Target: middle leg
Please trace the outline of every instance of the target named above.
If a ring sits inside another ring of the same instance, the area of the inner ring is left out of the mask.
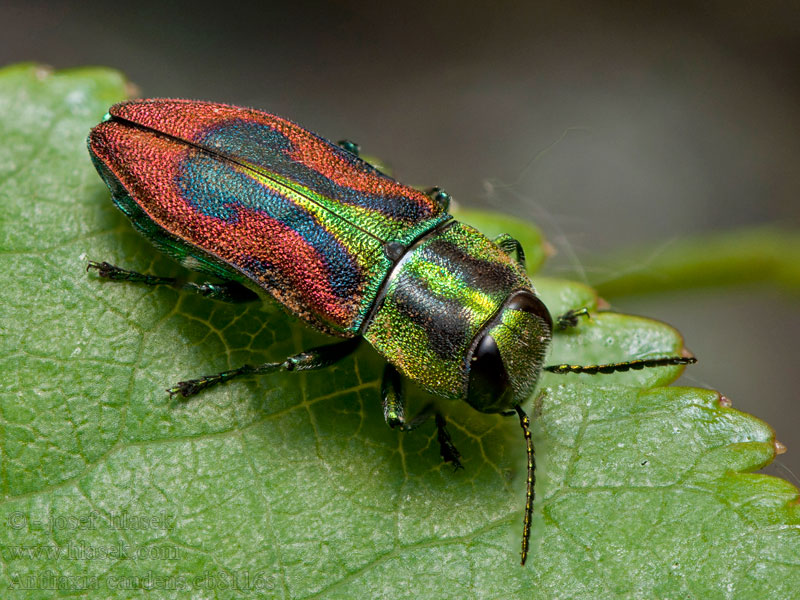
[[[243,375],[272,373],[279,371],[299,371],[320,369],[330,366],[354,352],[360,343],[361,338],[355,337],[341,342],[311,349],[289,357],[281,362],[263,364],[255,366],[246,364],[239,368],[191,380],[182,381],[167,390],[171,397],[178,394],[185,398],[192,396],[208,388]]]

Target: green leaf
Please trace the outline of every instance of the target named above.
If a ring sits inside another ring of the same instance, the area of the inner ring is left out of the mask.
[[[616,252],[602,258],[602,267],[605,272],[614,274],[596,285],[601,294],[613,297],[629,294],[653,293],[721,286],[738,286],[771,283],[789,292],[796,292],[800,287],[800,233],[795,229],[773,226],[755,227],[675,240],[667,244],[629,248],[623,253]]]
[[[54,74],[31,64],[0,70],[0,194],[2,202],[0,313],[3,377],[0,400],[0,549],[2,598],[126,598],[143,596],[185,598],[358,597],[789,598],[800,589],[800,517],[796,489],[780,479],[746,473],[768,463],[776,453],[773,432],[761,421],[727,407],[715,391],[663,387],[681,372],[674,367],[606,376],[546,375],[531,406],[538,465],[531,554],[525,567],[519,565],[524,479],[524,442],[515,419],[481,415],[458,403],[443,404],[466,469],[456,472],[441,463],[432,424],[403,435],[384,426],[378,395],[382,361],[368,348],[325,372],[263,376],[221,386],[185,403],[170,401],[164,390],[176,381],[252,362],[279,359],[325,339],[266,306],[230,306],[170,290],[102,281],[84,271],[88,257],[163,275],[181,272],[132,231],[92,168],[83,144],[88,130],[125,91],[125,80],[112,70],[84,69]],[[604,362],[681,352],[684,342],[673,329],[655,321],[596,311],[553,344],[550,362]],[[536,277],[539,292],[554,313],[582,306],[596,307],[596,295],[584,285]],[[525,242],[531,257],[543,252],[540,240]]]

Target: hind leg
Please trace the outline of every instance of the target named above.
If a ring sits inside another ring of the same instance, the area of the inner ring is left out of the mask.
[[[113,281],[123,281],[137,283],[152,286],[164,285],[176,289],[189,291],[205,297],[233,303],[254,301],[258,299],[258,295],[243,285],[232,281],[195,283],[178,278],[150,275],[124,269],[106,262],[89,261],[86,270],[95,270],[100,277]]]

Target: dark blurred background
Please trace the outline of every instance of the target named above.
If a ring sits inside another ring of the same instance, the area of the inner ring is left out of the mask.
[[[384,158],[407,184],[444,186],[463,205],[498,209],[539,223],[558,250],[547,272],[595,283],[615,277],[602,263],[604,253],[640,242],[666,248],[688,235],[770,223],[797,228],[800,215],[800,9],[794,1],[626,2],[358,2],[345,0],[325,2],[67,2],[6,0],[0,7],[0,64],[32,59],[58,67],[109,65],[126,73],[142,95],[202,98],[261,108],[288,117],[331,139],[356,139],[368,153]],[[718,389],[731,398],[735,406],[769,421],[790,451],[766,470],[800,484],[800,404],[797,393],[800,326],[797,297],[764,286],[661,294],[656,297],[608,298],[616,309],[660,318],[678,326],[701,361],[681,382]],[[632,255],[628,268],[646,267],[649,255]]]

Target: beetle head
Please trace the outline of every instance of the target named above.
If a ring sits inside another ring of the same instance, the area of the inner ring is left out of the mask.
[[[467,400],[474,409],[487,413],[501,412],[512,409],[522,403],[534,390],[552,334],[552,319],[546,307],[531,291],[522,290],[509,297],[495,318],[478,333],[473,344],[469,364],[469,382]]]

